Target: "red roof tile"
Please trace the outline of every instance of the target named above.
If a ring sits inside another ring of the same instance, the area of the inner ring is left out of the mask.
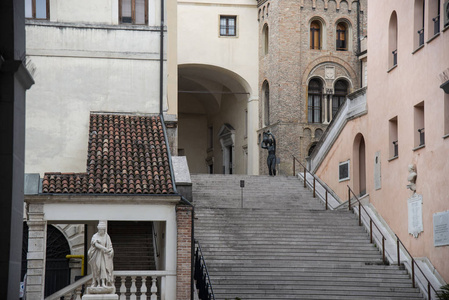
[[[159,116],[141,116],[102,114],[91,114],[90,119],[89,142],[87,160],[87,173],[45,173],[42,186],[42,193],[83,193],[132,194],[174,194],[172,177],[165,138],[161,120]]]

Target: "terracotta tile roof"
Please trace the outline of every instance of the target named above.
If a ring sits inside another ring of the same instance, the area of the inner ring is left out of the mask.
[[[147,116],[96,114],[92,113],[90,117],[90,123],[87,166],[87,173],[45,173],[42,186],[42,193],[69,193],[124,194],[173,194],[174,192],[166,142],[160,116]]]

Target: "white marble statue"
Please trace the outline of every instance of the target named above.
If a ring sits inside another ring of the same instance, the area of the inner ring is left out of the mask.
[[[407,178],[407,180],[409,181],[409,185],[408,183],[407,188],[411,190],[414,194],[416,191],[416,183],[415,185],[417,175],[416,170],[416,168],[414,164],[411,164],[408,166],[408,170],[409,174]]]
[[[97,227],[99,231],[93,235],[91,242],[91,246],[88,252],[89,261],[88,261],[92,271],[93,278],[91,287],[87,289],[89,294],[109,294],[115,292],[113,270],[113,256],[114,252],[112,246],[111,240],[109,236],[106,232],[106,222],[100,221]]]

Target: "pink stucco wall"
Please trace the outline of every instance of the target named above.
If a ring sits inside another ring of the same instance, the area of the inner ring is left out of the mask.
[[[414,0],[377,0],[369,2],[368,13],[368,83],[367,98],[368,114],[349,122],[316,172],[318,176],[331,186],[342,199],[347,199],[347,184],[354,188],[354,139],[359,132],[363,134],[366,146],[366,183],[370,201],[392,229],[401,239],[414,257],[427,257],[447,282],[449,282],[449,246],[434,247],[433,232],[433,214],[449,210],[449,138],[445,138],[444,124],[448,117],[444,107],[449,105],[449,98],[440,87],[441,83],[439,75],[449,67],[449,28],[443,28],[443,22],[440,23],[441,33],[431,41],[430,29],[425,31],[424,47],[414,53],[414,30],[413,26]],[[412,194],[407,188],[408,164],[415,164],[417,169],[416,192],[423,196],[423,223],[424,231],[417,239],[408,234],[408,219],[407,200]],[[393,11],[397,12],[398,32],[398,66],[389,71],[388,33],[390,17]],[[424,100],[425,147],[414,151],[415,119],[414,106]],[[399,152],[398,158],[390,160],[389,120],[397,116]],[[338,183],[338,164],[349,159],[351,163],[351,180]],[[381,188],[376,191],[374,187],[374,158],[377,151],[381,152]],[[443,1],[441,1],[441,11],[443,11]]]

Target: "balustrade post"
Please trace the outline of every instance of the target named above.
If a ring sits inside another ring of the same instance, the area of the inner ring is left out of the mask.
[[[151,296],[150,300],[157,300],[157,286],[156,284],[157,278],[156,276],[152,276],[152,284],[150,292],[151,290]]]
[[[142,281],[141,290],[140,288],[141,293],[140,300],[146,300],[147,298],[147,294],[146,296],[147,291],[146,280],[147,276],[142,276]]]
[[[81,300],[81,288],[80,286],[77,290],[76,288],[76,300]]]
[[[398,266],[400,266],[400,250],[399,243],[399,239],[397,236],[397,254]]]
[[[328,210],[328,192],[326,188],[325,198],[326,208],[326,210]]]
[[[415,262],[413,256],[411,262],[412,266],[411,264],[412,274],[412,287],[415,288],[415,279],[414,264]]]
[[[373,243],[373,239],[372,228],[372,220],[370,217],[370,243]]]
[[[431,300],[431,292],[430,285],[431,287],[429,280],[428,282],[428,288],[427,286],[428,294],[428,299]]]
[[[137,290],[136,283],[136,276],[131,276],[131,281],[132,283],[130,289],[130,300],[137,300],[136,294]]]
[[[120,295],[120,300],[126,300],[126,294],[125,296],[126,290],[125,282],[126,280],[126,276],[122,276],[121,278]]]
[[[316,180],[314,176],[313,183],[313,196],[315,199],[316,195],[316,190],[315,186],[316,184]]]
[[[304,188],[306,188],[306,169],[304,166]]]
[[[386,238],[382,237],[382,250],[383,262],[386,263],[385,254],[385,239]]]

